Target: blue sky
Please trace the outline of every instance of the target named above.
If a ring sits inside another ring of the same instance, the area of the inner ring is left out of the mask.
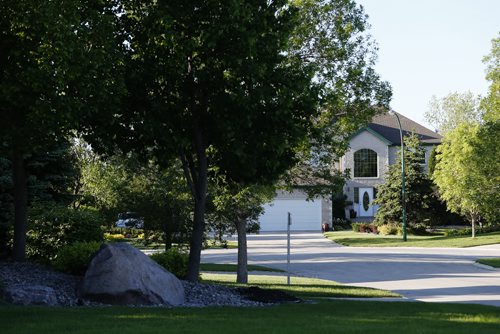
[[[498,36],[500,29],[500,0],[355,0],[364,7],[371,25],[370,33],[377,42],[379,48],[376,69],[383,79],[391,83],[393,91],[392,109],[422,124],[427,125],[423,119],[432,95],[442,97],[454,91],[460,92],[469,90],[475,93],[484,95],[487,91],[488,83],[485,79],[485,67],[481,59],[490,52],[492,39]]]

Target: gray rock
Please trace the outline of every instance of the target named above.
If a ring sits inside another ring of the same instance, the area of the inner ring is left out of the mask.
[[[110,243],[102,246],[98,253],[94,256],[84,277],[80,291],[80,297],[98,302],[117,305],[168,305],[175,306],[183,304],[185,300],[184,288],[180,280],[137,249],[126,243]]]
[[[14,304],[27,305],[43,305],[54,306],[59,304],[56,292],[53,288],[45,286],[39,285],[26,286],[24,285],[13,285],[4,289],[3,293],[5,300],[9,302]]]

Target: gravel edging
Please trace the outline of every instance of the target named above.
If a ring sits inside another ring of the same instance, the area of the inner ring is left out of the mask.
[[[49,267],[38,264],[27,262],[0,262],[0,287],[4,290],[16,289],[25,290],[28,295],[32,289],[44,289],[51,292],[55,296],[50,304],[53,306],[106,306],[102,304],[80,299],[77,294],[77,289],[83,277],[70,275],[55,271]],[[185,303],[180,306],[189,307],[224,306],[247,307],[251,307],[269,305],[269,303],[256,302],[243,297],[238,291],[238,289],[220,285],[198,283],[194,283],[186,281],[181,281],[185,291]],[[17,304],[32,304],[26,300],[17,301]],[[2,291],[1,297],[5,295]]]

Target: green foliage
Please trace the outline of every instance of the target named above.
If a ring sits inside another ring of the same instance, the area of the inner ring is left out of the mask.
[[[103,237],[101,227],[103,221],[101,217],[97,212],[87,209],[75,210],[58,204],[38,202],[34,204],[30,212],[27,239],[27,254],[30,258],[44,262],[53,260],[60,249],[69,244],[79,241],[102,241]]]
[[[348,204],[346,195],[342,193],[340,193],[332,195],[332,217],[334,218],[341,219],[345,219],[346,217],[345,213],[345,209]]]
[[[486,78],[491,83],[489,88],[488,95],[481,100],[481,107],[485,112],[484,119],[485,121],[494,123],[500,121],[500,37],[492,39],[492,48],[490,54],[483,58],[483,62],[487,65]]]
[[[340,218],[334,218],[332,221],[332,228],[334,231],[338,231],[347,230],[352,228],[351,223],[349,220]]]
[[[440,133],[445,135],[448,132],[454,130],[461,122],[477,122],[482,119],[484,111],[479,106],[480,98],[469,91],[470,92],[462,93],[455,92],[450,94],[443,98],[439,99],[435,96],[433,96],[429,104],[429,109],[425,114],[425,118],[427,122],[435,127]]]
[[[82,242],[75,242],[62,247],[52,261],[53,266],[58,270],[69,274],[82,276],[84,275],[93,256],[99,249],[101,247],[102,243],[96,241]]]
[[[96,128],[106,123],[106,133],[112,126],[111,117],[117,113],[121,105],[120,98],[123,92],[121,73],[123,41],[119,40],[120,33],[117,25],[119,5],[118,1],[102,1],[58,0],[41,3],[27,0],[2,2],[2,12],[0,16],[0,115],[0,155],[11,157],[16,198],[13,254],[14,260],[24,260],[26,251],[27,201],[27,187],[26,176],[27,158],[36,154],[45,152],[76,129],[82,130],[86,135],[93,136]],[[45,180],[54,185],[55,180]]]
[[[428,223],[437,222],[438,220],[437,210],[440,206],[439,200],[434,193],[432,182],[423,170],[421,163],[421,158],[424,152],[416,135],[413,134],[404,138],[405,148],[404,154],[405,160],[405,182],[406,202],[407,220],[408,224]],[[385,176],[385,183],[379,186],[377,196],[373,203],[379,205],[374,221],[375,225],[393,224],[397,224],[401,221],[402,213],[401,186],[402,178],[401,165],[397,163],[390,166],[388,171]]]
[[[430,233],[428,232],[427,231],[427,225],[420,223],[412,225],[411,224],[408,228],[408,232],[409,234],[422,236],[423,235],[427,235]]]
[[[289,2],[298,8],[299,15],[287,47],[290,62],[298,60],[314,72],[314,83],[318,89],[318,101],[320,113],[315,119],[310,135],[300,151],[300,162],[289,172],[287,183],[291,185],[308,185],[303,189],[312,197],[320,195],[329,196],[334,192],[340,192],[347,175],[330,166],[332,161],[337,161],[346,152],[350,135],[368,124],[372,117],[383,108],[388,108],[391,95],[391,90],[388,83],[380,80],[379,76],[374,70],[376,55],[376,48],[368,32],[369,24],[362,7],[351,0],[335,1],[307,0],[294,0]]]
[[[364,224],[361,223],[353,223],[351,224],[353,232],[360,232],[361,226],[362,225]]]
[[[133,155],[121,156],[115,155],[105,159],[98,156],[93,152],[86,152],[79,161],[83,170],[81,192],[86,204],[95,206],[106,218],[108,225],[115,222],[119,213],[126,212],[135,212],[144,218],[145,230],[163,233],[162,237],[165,242],[171,243],[174,234],[178,235],[188,230],[187,226],[190,222],[191,210],[191,198],[180,166],[175,164],[166,169],[162,169],[152,161],[140,161]]]
[[[379,233],[377,228],[378,227],[372,224],[360,223],[353,223],[351,224],[353,232],[368,233],[372,233],[377,234]]]
[[[187,274],[189,256],[177,248],[173,248],[161,253],[156,253],[150,256],[153,260],[180,279],[185,279]]]
[[[115,242],[119,242],[126,241],[124,235],[120,233],[121,234],[118,234],[104,233],[104,238],[106,241]]]
[[[498,138],[500,137],[500,123],[475,124],[467,123],[462,123],[455,130],[448,133],[439,147],[438,161],[433,177],[439,189],[440,195],[446,202],[447,206],[451,211],[459,213],[466,217],[472,223],[478,222],[480,216],[484,216],[489,223],[498,223],[500,200],[497,187],[500,181],[499,173],[500,169]]]
[[[391,224],[386,224],[378,226],[378,231],[383,235],[402,235],[402,227],[396,224],[390,223]]]
[[[428,174],[431,178],[434,172],[436,163],[437,163],[436,154],[437,156],[437,146],[435,147],[433,147],[430,153],[428,161]]]

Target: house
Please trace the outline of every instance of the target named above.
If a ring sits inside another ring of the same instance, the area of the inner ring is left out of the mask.
[[[344,186],[344,193],[351,204],[346,209],[346,217],[361,220],[371,221],[377,210],[377,206],[371,204],[376,195],[376,187],[384,182],[384,177],[389,165],[400,163],[397,153],[401,144],[399,127],[396,116],[386,113],[375,116],[366,128],[361,129],[351,137],[348,152],[335,164],[338,169],[350,171],[350,178]],[[290,212],[292,217],[292,231],[320,231],[322,223],[331,223],[332,219],[331,208],[331,200],[323,198],[318,198],[313,201],[307,201],[307,195],[299,190],[289,193],[280,191],[272,202],[264,206],[265,212],[259,219],[262,231],[283,231],[287,229],[287,213]],[[427,164],[432,148],[441,142],[441,137],[438,133],[434,132],[398,113],[404,136],[414,133],[418,136],[425,150],[425,155],[422,160],[424,170],[428,169]]]

